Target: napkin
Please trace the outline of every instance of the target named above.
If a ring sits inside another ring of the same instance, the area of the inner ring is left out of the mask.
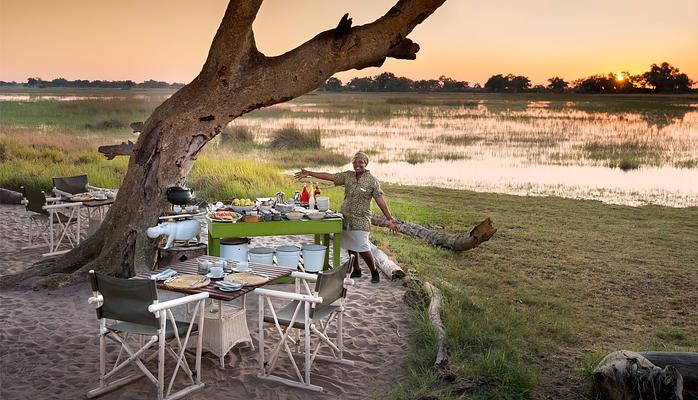
[[[151,275],[149,279],[156,280],[165,280],[177,274],[178,273],[174,270],[170,268],[167,269],[159,273]]]

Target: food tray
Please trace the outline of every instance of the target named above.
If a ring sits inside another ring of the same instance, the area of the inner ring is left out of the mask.
[[[199,275],[180,275],[168,279],[164,281],[164,285],[169,288],[176,289],[194,289],[204,287],[208,285],[211,281],[208,277]]]
[[[83,202],[88,201],[95,200],[95,198],[92,194],[88,193],[80,193],[82,194],[77,194],[70,197],[69,201],[74,202]]]
[[[227,274],[225,280],[228,281],[235,281],[242,282],[244,286],[255,286],[260,285],[266,283],[272,279],[270,278],[252,274],[248,272],[233,272],[235,273]]]

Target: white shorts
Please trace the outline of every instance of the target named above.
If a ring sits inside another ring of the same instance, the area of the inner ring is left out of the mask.
[[[342,232],[341,239],[341,247],[347,250],[359,252],[363,252],[370,251],[369,238],[369,231],[352,230],[348,231],[346,230]]]

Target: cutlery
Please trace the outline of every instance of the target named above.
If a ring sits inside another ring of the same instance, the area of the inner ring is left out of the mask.
[[[205,282],[207,278],[205,277],[204,277],[195,281],[190,284],[190,287],[195,286],[202,283],[203,282]]]
[[[253,275],[254,275],[267,278],[271,278],[271,276],[264,274],[256,272],[252,271],[254,270],[249,270],[245,272],[247,272]]]

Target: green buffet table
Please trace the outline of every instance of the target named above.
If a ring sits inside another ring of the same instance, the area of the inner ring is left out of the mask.
[[[281,221],[263,221],[252,223],[247,223],[240,221],[233,223],[225,223],[208,221],[208,236],[209,256],[220,256],[220,239],[226,237],[282,236],[287,235],[315,234],[315,244],[322,244],[328,247],[325,257],[325,267],[329,267],[329,242],[330,234],[333,234],[333,269],[340,266],[340,245],[342,229],[342,218],[333,218],[332,219],[314,220],[303,219],[296,221],[285,220]]]

